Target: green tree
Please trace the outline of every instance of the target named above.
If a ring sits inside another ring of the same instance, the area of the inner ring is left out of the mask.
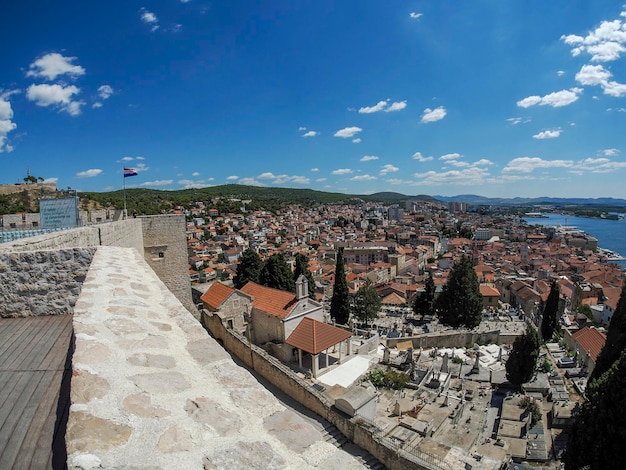
[[[289,292],[295,292],[295,282],[293,278],[291,270],[283,255],[279,253],[269,257],[264,264],[259,276],[259,282],[265,286]]]
[[[295,267],[293,275],[294,283],[302,273],[305,276],[308,282],[308,287],[309,297],[314,298],[315,296],[315,282],[312,274],[308,268],[308,258],[304,254],[298,253],[295,257]]]
[[[539,354],[540,340],[536,330],[530,325],[523,334],[515,339],[512,350],[506,363],[506,376],[508,381],[513,385],[519,388],[524,383],[530,381],[533,376],[536,366]]]
[[[584,403],[568,434],[567,449],[563,459],[566,470],[575,470],[583,468],[603,470],[621,469],[626,457],[626,428],[624,424],[626,420],[626,351],[622,351],[619,357],[609,369],[588,384],[586,391],[588,401]]]
[[[557,327],[558,323],[557,317],[558,315],[560,292],[559,286],[555,279],[551,284],[551,289],[543,309],[541,327],[541,334],[544,341],[547,341],[551,339]]]
[[[381,305],[380,297],[368,278],[365,285],[358,290],[355,296],[352,308],[353,317],[365,322],[366,326],[370,320],[378,318]]]
[[[420,293],[415,296],[415,300],[413,304],[413,312],[417,315],[425,316],[423,315],[434,315],[435,311],[435,293],[436,289],[432,275],[430,272],[428,278],[426,279],[424,292]]]
[[[233,280],[235,288],[239,289],[243,287],[248,281],[252,281],[256,283],[260,283],[260,274],[263,267],[263,262],[257,253],[253,249],[248,248],[241,254],[237,268],[236,275]]]
[[[437,300],[437,308],[441,323],[454,327],[465,326],[469,328],[474,328],[479,325],[482,317],[483,302],[478,278],[473,268],[471,261],[468,257],[463,256],[453,267],[449,275],[447,284],[443,287],[442,291]]]
[[[343,254],[343,247],[339,247],[337,251],[336,258],[335,279],[332,298],[331,297],[330,314],[336,323],[341,324],[348,324],[350,310],[349,291],[346,278]]]
[[[626,348],[626,285],[622,289],[619,301],[613,315],[607,332],[607,336],[605,344],[598,357],[594,369],[589,378],[590,381],[597,379],[608,370],[619,357]]]

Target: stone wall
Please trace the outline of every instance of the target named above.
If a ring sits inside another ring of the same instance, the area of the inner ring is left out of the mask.
[[[423,349],[437,348],[472,347],[476,344],[511,344],[516,336],[508,335],[502,335],[499,330],[489,332],[455,331],[430,333],[417,336],[394,338],[386,338],[387,347],[392,348],[398,344],[407,341],[412,341],[414,349],[424,348]]]
[[[186,226],[184,214],[167,215],[144,217],[139,218],[142,224],[143,240],[143,256],[146,261],[162,281],[166,284],[168,288],[195,317],[199,319],[199,315],[192,301],[190,281],[188,267],[188,256],[186,240]]]
[[[141,219],[128,219],[122,221],[83,227],[40,235],[0,244],[0,253],[9,253],[87,247],[93,247],[102,245],[135,248],[138,252],[143,253],[143,240]]]
[[[81,291],[81,286],[93,257],[96,248],[74,248],[64,250],[9,253],[0,253],[0,314],[1,318],[64,314],[71,313]]]
[[[390,470],[419,469],[430,468],[421,464],[419,458],[401,450],[395,449],[385,443],[384,439],[375,437],[374,429],[360,422],[359,418],[350,418],[335,408],[334,404],[286,366],[263,350],[255,345],[250,346],[246,338],[230,330],[225,329],[218,316],[203,309],[202,316],[202,322],[212,335],[220,341],[228,351],[235,355],[250,368],[259,374],[281,390],[307,408],[333,424],[349,439],[357,445],[371,453]]]
[[[181,469],[196,470],[224,468],[273,468],[300,469],[359,468],[358,462],[346,452],[325,441],[321,432],[294,411],[288,409],[270,393],[244,368],[236,364],[231,357],[202,327],[174,296],[135,250],[112,247],[99,247],[95,254],[76,305],[73,320],[76,343],[72,362],[71,403],[66,434],[68,468],[72,470],[104,468]]]

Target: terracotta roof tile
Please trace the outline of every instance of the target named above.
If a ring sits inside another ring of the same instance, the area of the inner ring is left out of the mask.
[[[296,296],[292,293],[259,285],[249,280],[241,289],[241,291],[253,297],[253,303],[254,307],[267,313],[283,319],[287,317],[297,302]]]
[[[212,309],[217,310],[222,303],[236,290],[219,282],[214,282],[205,293],[201,296],[201,300]]]
[[[585,326],[585,327],[578,331],[572,335],[573,339],[586,351],[590,354],[591,359],[595,362],[606,341],[606,336],[594,327]]]
[[[332,325],[324,323],[306,316],[294,330],[290,336],[286,339],[286,343],[311,354],[317,354],[351,337],[352,333],[336,327]]]

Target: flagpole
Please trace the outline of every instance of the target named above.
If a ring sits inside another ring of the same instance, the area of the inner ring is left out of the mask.
[[[126,180],[125,171],[123,171],[123,192],[124,202],[123,215],[123,219],[126,219],[126,214],[127,210],[126,205],[126,195],[125,191],[126,187],[125,182]]]

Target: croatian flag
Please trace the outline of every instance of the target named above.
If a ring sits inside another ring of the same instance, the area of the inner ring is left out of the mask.
[[[132,168],[126,168],[126,167],[122,170],[124,170],[124,178],[138,175],[136,169]]]

